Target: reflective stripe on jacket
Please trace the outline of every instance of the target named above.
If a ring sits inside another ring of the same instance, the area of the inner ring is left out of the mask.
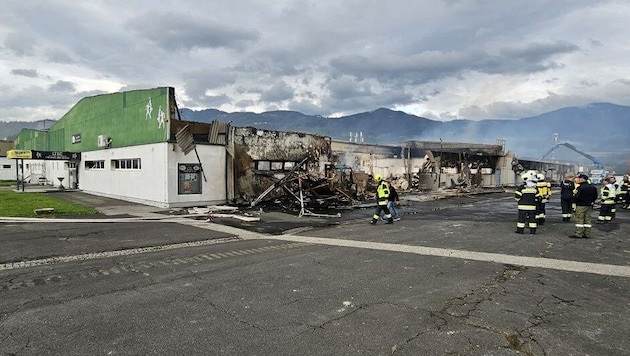
[[[377,196],[378,204],[381,205],[387,205],[388,200],[390,193],[390,188],[389,183],[385,181],[381,181],[378,187],[377,188]]]
[[[520,186],[515,192],[515,197],[518,202],[518,210],[528,210],[532,211],[536,210],[537,203],[540,201],[541,196],[537,187],[533,186]]]
[[[615,204],[615,198],[616,194],[615,193],[616,190],[614,186],[615,185],[609,184],[602,188],[601,194],[602,204]]]

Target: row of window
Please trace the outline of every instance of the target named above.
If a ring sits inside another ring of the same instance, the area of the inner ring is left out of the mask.
[[[293,169],[299,162],[289,161],[271,161],[261,160],[252,162],[253,168],[254,170],[265,171],[289,171]],[[306,162],[299,168],[302,170],[306,170]]]
[[[110,161],[110,169],[117,170],[141,170],[141,158],[136,158],[134,159],[116,159]],[[85,161],[85,170],[103,170],[106,168],[105,164],[105,160],[97,160],[93,161]]]

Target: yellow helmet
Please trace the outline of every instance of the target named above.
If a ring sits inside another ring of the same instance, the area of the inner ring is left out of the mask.
[[[373,177],[374,180],[376,181],[380,181],[382,180],[382,176],[379,174],[375,174]]]

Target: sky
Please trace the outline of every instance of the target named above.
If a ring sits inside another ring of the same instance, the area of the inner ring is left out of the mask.
[[[364,0],[123,0],[2,0],[0,20],[0,121],[30,121],[60,118],[83,97],[129,90],[174,86],[179,107],[197,110],[213,108],[228,112],[289,110],[331,118],[387,108],[439,121],[455,120],[513,119],[534,116],[561,108],[601,102],[630,106],[630,40],[627,24],[630,13],[630,0],[595,0],[394,0],[386,1]]]

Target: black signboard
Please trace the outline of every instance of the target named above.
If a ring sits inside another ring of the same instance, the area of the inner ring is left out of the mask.
[[[32,159],[54,160],[75,161],[81,161],[81,152],[66,152],[44,151],[38,151],[32,150]]]
[[[178,164],[178,194],[201,194],[201,176],[202,170],[200,164]]]

